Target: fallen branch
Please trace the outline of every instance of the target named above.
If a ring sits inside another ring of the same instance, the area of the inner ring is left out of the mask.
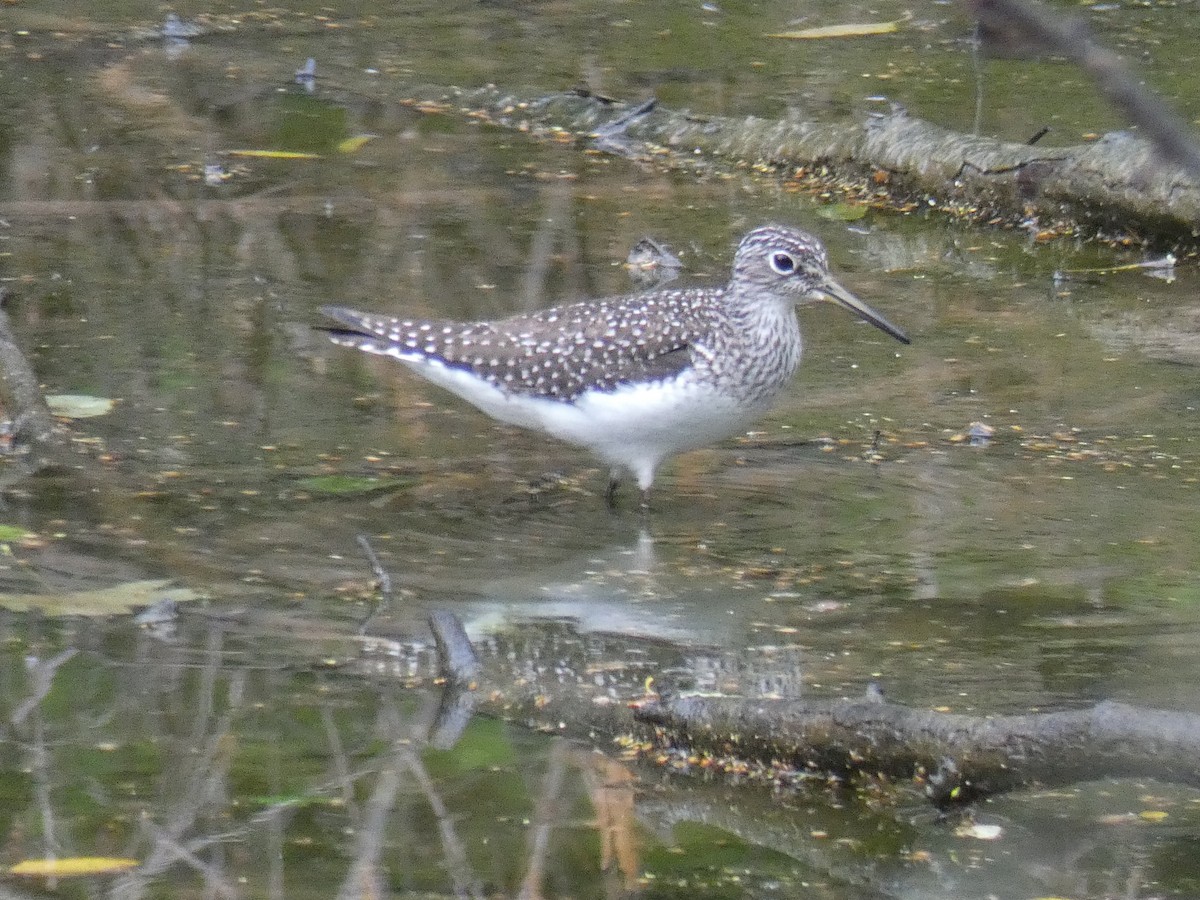
[[[399,102],[425,112],[458,115],[554,141],[567,139],[659,166],[718,174],[744,170],[785,178],[794,188],[836,193],[872,205],[909,211],[935,209],[976,221],[1057,232],[1101,232],[1127,240],[1157,240],[1193,245],[1200,241],[1200,180],[1180,165],[1164,162],[1151,144],[1123,131],[1106,135],[1094,143],[1050,149],[954,132],[897,111],[863,120],[826,123],[739,117],[699,117],[657,104],[632,107],[587,93],[576,92],[548,95],[514,93],[492,86],[475,89],[412,87]]]
[[[685,771],[728,772],[743,780],[781,784],[832,778],[838,782],[915,782],[937,805],[953,804],[1033,785],[1059,785],[1107,777],[1149,777],[1200,787],[1200,715],[1142,708],[1109,701],[1084,710],[988,717],[941,713],[889,703],[873,692],[861,700],[793,700],[704,695],[646,696],[646,671],[672,665],[666,645],[648,640],[572,633],[563,623],[546,623],[492,636],[473,651],[478,657],[478,689],[465,691],[461,683],[448,685],[458,720],[469,714],[473,701],[477,711],[547,732],[608,746],[619,739],[624,746],[642,749],[644,757]],[[435,628],[457,645],[467,640],[453,614],[443,611],[434,616]],[[607,659],[640,660],[605,666]],[[442,731],[443,739],[462,727]]]
[[[1105,702],[1084,710],[991,717],[956,715],[912,709],[878,699],[847,701],[750,700],[728,697],[682,696],[644,703],[634,715],[657,728],[660,742],[714,755],[730,755],[766,764],[784,763],[798,770],[855,775],[913,778],[924,785],[927,795],[938,804],[963,801],[1034,784],[1057,785],[1110,776],[1154,777],[1200,787],[1200,716]]]

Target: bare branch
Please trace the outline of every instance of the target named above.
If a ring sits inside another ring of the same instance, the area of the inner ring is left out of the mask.
[[[959,802],[1034,783],[1055,785],[1110,775],[1150,776],[1200,786],[1200,716],[1105,702],[1085,710],[989,717],[947,714],[909,708],[871,696],[861,701],[758,700],[732,697],[682,696],[645,703],[635,715],[659,728],[662,741],[695,751],[750,760],[769,766],[779,763],[791,766],[797,777],[831,772],[868,778],[877,775],[918,779],[935,803]]]
[[[1116,54],[1095,42],[1084,23],[1077,18],[1062,18],[1037,5],[1019,0],[969,0],[969,5],[983,24],[993,31],[1040,49],[1063,55],[1083,68],[1109,100],[1142,129],[1166,159],[1185,167],[1200,178],[1200,149],[1186,122],[1169,108],[1163,99],[1145,90],[1130,74]]]

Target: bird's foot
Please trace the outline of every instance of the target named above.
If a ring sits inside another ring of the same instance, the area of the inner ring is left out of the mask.
[[[605,494],[605,500],[607,507],[611,510],[616,510],[617,506],[617,494],[619,486],[619,479],[616,474],[611,474],[609,478]]]

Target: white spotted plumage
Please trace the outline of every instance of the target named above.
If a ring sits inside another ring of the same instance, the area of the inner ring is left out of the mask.
[[[500,421],[541,431],[589,450],[613,468],[614,479],[621,470],[632,472],[646,497],[658,466],[666,457],[721,440],[744,429],[766,410],[788,382],[801,358],[802,344],[794,306],[822,299],[833,300],[905,343],[905,334],[840,286],[829,273],[824,249],[816,239],[795,229],[767,225],[749,233],[737,247],[731,281],[722,288],[670,289],[572,304],[501,320],[467,323],[401,320],[330,306],[322,311],[340,324],[327,330],[335,343],[394,358]]]

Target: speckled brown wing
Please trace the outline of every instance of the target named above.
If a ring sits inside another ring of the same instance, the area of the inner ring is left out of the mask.
[[[712,291],[703,303],[694,290],[660,292],[563,306],[493,322],[462,323],[384,318],[335,306],[321,310],[346,327],[329,331],[337,342],[410,361],[433,361],[470,372],[507,393],[572,401],[588,390],[610,390],[626,382],[663,380],[677,375],[692,364],[691,346],[711,329]]]

